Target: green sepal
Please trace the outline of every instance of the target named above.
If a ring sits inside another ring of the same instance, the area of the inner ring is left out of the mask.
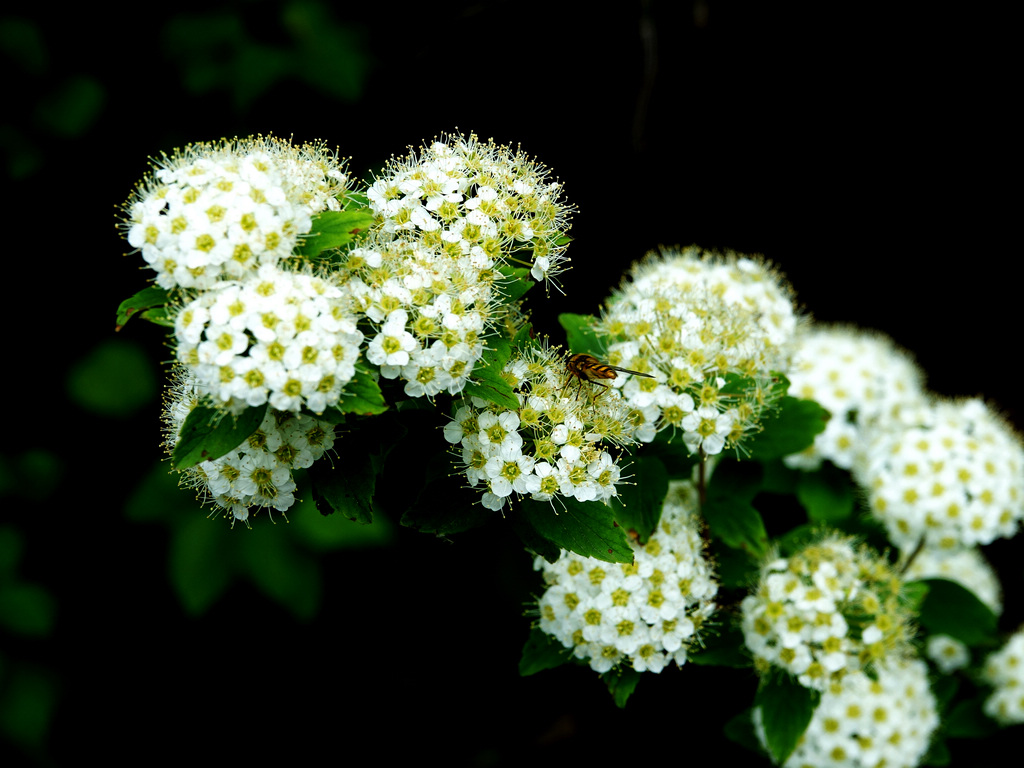
[[[780,765],[785,762],[795,749],[800,738],[806,730],[820,699],[820,693],[804,687],[788,673],[773,673],[763,678],[755,696],[755,705],[760,707],[767,746],[775,764]]]
[[[921,579],[928,587],[928,593],[922,602],[919,617],[920,624],[932,634],[943,634],[951,636],[970,646],[983,645],[996,634],[998,622],[996,615],[975,594],[958,583],[942,578]]]
[[[632,531],[636,533],[641,544],[645,544],[659,522],[668,489],[668,474],[662,461],[656,456],[644,456],[633,457],[627,468],[631,471],[629,482],[620,484],[617,488],[618,495],[612,498],[611,503],[615,518],[627,532]]]
[[[743,448],[754,460],[767,461],[798,453],[813,444],[815,436],[824,430],[830,417],[829,412],[812,400],[801,400],[787,395],[778,399],[778,407],[767,412],[762,422],[763,429],[742,443]]]
[[[755,557],[761,557],[767,552],[768,538],[764,523],[759,512],[751,504],[760,489],[761,467],[757,463],[725,460],[716,467],[712,475],[702,512],[713,536],[730,548],[742,550]]]
[[[580,502],[572,498],[560,497],[552,503],[524,499],[513,508],[513,515],[518,516],[518,524],[557,546],[583,556],[614,563],[632,563],[634,558],[626,530],[614,521],[614,511],[606,504],[599,502]],[[530,546],[530,541],[524,539],[524,543]],[[545,552],[536,552],[544,556]]]
[[[572,653],[553,637],[535,626],[531,631],[524,646],[518,668],[520,676],[529,676],[545,670],[555,668],[573,660]]]
[[[641,678],[641,674],[630,667],[620,664],[608,672],[604,673],[601,677],[610,692],[617,707],[624,708],[629,698],[635,690]]]
[[[481,358],[473,368],[472,377],[466,384],[462,392],[464,397],[475,397],[492,402],[506,409],[517,410],[521,405],[511,385],[500,375],[511,356],[512,348],[508,340],[500,336],[494,336],[487,340],[487,346]]]
[[[587,315],[567,313],[559,314],[558,320],[566,333],[568,349],[575,353],[585,353],[600,356],[604,355],[604,346],[596,331],[597,319],[592,315]]]
[[[169,299],[169,293],[164,289],[157,286],[149,286],[121,302],[118,308],[115,330],[120,330],[128,321],[132,317],[138,314],[145,319],[158,324],[173,327],[173,321],[170,320],[164,307]]]
[[[223,410],[200,405],[193,408],[186,418],[179,432],[179,438],[172,454],[172,466],[179,471],[209,460],[214,460],[235,449],[259,428],[266,414],[268,404],[249,408],[235,416]]]
[[[298,253],[309,258],[315,258],[325,251],[346,245],[361,233],[370,228],[374,222],[374,215],[366,209],[356,208],[342,211],[325,211],[314,217],[311,232],[306,235],[297,249]]]

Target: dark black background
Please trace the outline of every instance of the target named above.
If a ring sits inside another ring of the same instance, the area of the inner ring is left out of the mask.
[[[8,181],[7,307],[17,320],[5,372],[5,399],[14,421],[6,450],[46,447],[65,457],[64,480],[45,505],[7,506],[4,515],[30,534],[26,574],[54,591],[60,604],[56,633],[39,647],[15,649],[55,668],[62,689],[50,752],[61,765],[90,752],[117,764],[161,756],[190,759],[387,762],[394,757],[484,766],[572,759],[645,760],[671,749],[682,762],[714,748],[718,760],[734,756],[717,729],[750,701],[755,683],[751,674],[689,667],[646,680],[626,711],[617,711],[592,672],[568,668],[521,680],[515,669],[527,629],[522,603],[534,591],[527,557],[500,522],[446,541],[404,530],[389,553],[342,553],[327,559],[328,589],[319,618],[304,625],[251,589],[239,587],[200,621],[186,621],[163,577],[166,537],[156,529],[126,523],[120,510],[130,488],[158,456],[156,406],[136,419],[113,423],[63,403],[65,370],[113,332],[113,309],[145,279],[114,226],[116,209],[147,170],[147,157],[193,141],[265,132],[337,145],[359,175],[426,139],[455,128],[515,144],[549,166],[577,207],[564,296],[529,296],[536,326],[558,339],[558,312],[594,312],[629,264],[662,243],[762,253],[786,274],[804,311],[820,321],[840,321],[883,330],[916,355],[933,390],[945,396],[985,396],[1019,425],[1018,246],[1011,238],[1018,142],[1010,137],[1011,58],[1002,20],[970,9],[905,11],[881,4],[622,2],[609,9],[552,0],[546,2],[331,4],[333,19],[351,23],[368,55],[370,72],[360,99],[341,103],[296,80],[285,80],[242,109],[225,93],[190,94],[161,33],[172,12],[154,7],[100,19],[94,6],[79,5],[54,15],[30,10],[50,55],[44,71],[4,78],[6,123],[29,139],[42,158],[33,175]],[[103,109],[85,132],[65,136],[38,127],[39,94],[74,72],[103,84]],[[252,37],[274,45],[282,39],[278,2],[178,5],[173,13],[231,11]],[[993,546],[1008,594],[1007,631],[1021,618],[1019,543]],[[157,365],[169,355],[154,328],[125,329]],[[953,741],[954,765],[970,765],[991,747]]]

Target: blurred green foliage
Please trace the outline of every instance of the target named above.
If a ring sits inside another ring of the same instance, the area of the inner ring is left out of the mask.
[[[86,410],[108,417],[128,417],[149,405],[157,398],[157,380],[151,364],[140,345],[124,339],[110,339],[99,344],[72,368],[68,380],[68,392],[70,399]]]
[[[127,110],[150,118],[173,103],[214,94],[224,95],[224,104],[244,115],[281,85],[294,84],[300,89],[312,89],[330,100],[351,104],[362,97],[371,65],[367,32],[360,25],[344,21],[329,3],[318,0],[273,0],[157,16],[150,14],[137,22],[156,45],[146,45],[145,64],[107,55],[76,59],[70,71],[61,59],[66,19],[31,19],[28,13],[0,18],[0,74],[7,104],[17,104],[0,119],[0,150],[8,179],[25,179],[41,172],[68,145],[54,146],[52,142],[83,140],[112,113]],[[135,81],[138,73],[161,71],[159,89]],[[127,93],[132,103],[123,103]],[[177,88],[185,92],[173,97]]]
[[[26,661],[18,655],[0,651],[0,732],[12,742],[29,752],[37,752],[42,748],[57,700],[57,688],[52,672]],[[56,600],[43,586],[23,579],[19,574],[18,568],[25,546],[22,535],[12,527],[3,525],[0,529],[0,637],[5,648],[17,636],[24,638],[42,638],[52,633],[56,611]]]
[[[394,541],[394,527],[379,515],[371,525],[361,525],[336,514],[325,517],[318,512],[311,498],[304,498],[289,510],[288,516],[263,510],[250,530],[235,530],[228,521],[219,519],[219,509],[208,519],[212,510],[202,510],[188,492],[179,488],[169,465],[158,465],[144,477],[126,503],[125,511],[128,518],[137,522],[159,522],[169,528],[168,574],[170,583],[187,613],[194,616],[204,614],[236,581],[248,582],[302,620],[312,619],[318,610],[323,589],[322,555],[336,550],[386,546]]]

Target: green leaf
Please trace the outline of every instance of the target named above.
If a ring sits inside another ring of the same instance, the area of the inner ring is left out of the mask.
[[[691,454],[678,434],[673,436],[670,430],[663,430],[655,436],[654,441],[644,446],[644,455],[657,456],[662,462],[671,477],[678,478],[687,478],[692,476],[692,470],[701,460],[699,455],[695,453]]]
[[[590,557],[611,563],[633,563],[633,553],[626,531],[615,522],[613,510],[601,502],[580,502],[572,498],[562,498],[565,508],[557,513],[549,503],[525,499],[513,508],[513,514],[518,515],[523,522],[531,527],[543,538],[566,550],[574,552],[584,557]]]
[[[245,533],[245,538],[242,542],[242,563],[251,580],[268,596],[290,611],[298,618],[308,620],[315,616],[320,600],[322,585],[318,559],[298,550],[291,537],[281,530],[272,530],[276,527],[263,518],[260,525]]]
[[[930,590],[929,586],[926,582],[920,581],[905,582],[901,590],[901,595],[907,602],[910,612],[915,615],[919,615],[924,601]]]
[[[52,596],[42,587],[32,583],[14,582],[0,586],[0,624],[10,630],[24,635],[41,636],[49,634],[53,625],[56,606]]]
[[[309,257],[315,257],[327,250],[336,248],[348,244],[360,233],[370,228],[374,222],[374,215],[366,209],[351,209],[340,211],[325,211],[314,217],[311,232],[305,236],[297,252]]]
[[[229,529],[227,523],[221,520],[210,520],[200,515],[185,521],[173,535],[168,560],[170,580],[185,611],[192,616],[202,615],[223,593],[232,579],[232,558],[227,553],[233,550],[228,537],[232,535],[246,535],[249,531],[236,531]]]
[[[473,369],[472,378],[464,388],[462,394],[467,397],[474,396],[488,401],[510,410],[517,410],[520,406],[519,400],[511,386],[501,375],[504,368],[511,356],[512,348],[508,340],[500,336],[489,337],[484,353]]]
[[[796,496],[797,488],[802,472],[788,467],[780,460],[773,460],[761,463],[764,470],[762,485],[763,492],[781,495]]]
[[[306,495],[289,510],[289,529],[304,546],[316,552],[331,552],[344,549],[354,550],[385,547],[394,544],[397,529],[384,515],[375,515],[373,522],[367,526],[339,515],[322,516],[317,509],[311,493]]]
[[[424,532],[433,533],[440,536],[472,530],[494,519],[495,513],[486,509],[479,503],[481,491],[465,487],[464,482],[457,482],[450,476],[453,468],[450,454],[444,450],[429,451],[426,459],[419,459],[424,475],[419,482],[406,481],[410,470],[401,471],[400,481],[389,480],[390,475],[385,475],[383,486],[408,483],[410,495],[417,488],[422,488],[415,500],[401,515],[400,525]]]
[[[618,495],[612,498],[611,504],[616,519],[626,531],[635,531],[641,544],[645,544],[659,522],[666,495],[668,491],[668,474],[662,461],[656,456],[644,456],[634,457],[629,465],[631,472],[629,482],[618,486]]]
[[[948,709],[951,703],[960,687],[960,679],[951,675],[941,675],[935,677],[930,680],[930,688],[936,700],[937,709],[940,715]]]
[[[602,675],[601,678],[607,686],[617,707],[624,708],[629,698],[635,690],[641,678],[641,673],[627,666],[619,665],[612,670]]]
[[[761,516],[751,503],[760,488],[761,472],[760,466],[754,463],[725,460],[716,467],[709,484],[707,496],[702,512],[712,534],[730,548],[742,550],[755,557],[761,557],[767,552],[768,536]]]
[[[698,665],[711,666],[722,666],[736,668],[749,668],[751,664],[750,654],[746,650],[744,638],[741,630],[731,622],[720,627],[715,627],[710,630],[702,630],[701,637],[701,644],[692,646],[687,656],[687,661]],[[720,634],[710,634],[716,629],[721,629]]]
[[[520,299],[535,283],[531,278],[529,268],[514,268],[505,264],[497,267],[498,271],[508,279],[501,282],[499,287],[500,301],[505,304],[511,304]]]
[[[17,568],[25,546],[22,534],[12,527],[4,526],[0,528],[0,582],[14,581]],[[11,492],[9,488],[0,489],[0,496]],[[2,466],[4,474],[11,471],[13,467]],[[5,463],[0,458],[0,464]]]
[[[919,765],[932,766],[938,768],[949,765],[952,758],[944,739],[939,734],[931,740],[926,754],[921,759]]]
[[[752,717],[753,709],[748,709],[732,718],[725,724],[723,731],[726,737],[731,741],[759,755],[764,755],[764,750],[756,734]]]
[[[547,669],[552,669],[568,662],[573,658],[572,653],[553,637],[535,627],[531,629],[530,634],[524,646],[519,664],[519,675],[525,677]]]
[[[437,437],[433,419],[429,422],[431,426],[430,434],[423,436],[423,418],[416,414],[400,417],[393,411],[370,418],[351,420],[346,430],[345,441],[347,445],[359,446],[359,450],[347,452],[342,463],[317,462],[307,471],[312,487],[312,500],[317,510],[324,516],[337,512],[349,520],[366,525],[375,522],[374,512],[381,506],[374,502],[378,487],[377,479],[384,470],[386,460],[393,450],[409,437],[411,427],[419,426],[419,434],[410,438],[414,442]],[[409,466],[402,466],[401,471],[408,482],[405,492],[425,485],[421,477],[412,477]],[[432,408],[430,416],[437,418]]]
[[[953,738],[986,738],[994,734],[997,729],[996,723],[984,713],[983,707],[985,696],[979,696],[974,698],[956,703],[943,719],[944,730],[946,735]]]
[[[102,113],[107,94],[106,88],[101,81],[82,74],[65,73],[56,85],[40,90],[34,112],[34,120],[42,126],[45,134],[52,133],[66,139],[81,137],[98,119]]]
[[[159,388],[153,369],[141,346],[126,338],[111,338],[102,342],[83,359],[74,365],[67,379],[68,394],[77,403],[84,408],[106,416],[125,417],[137,412],[157,399]]]
[[[30,663],[18,662],[8,673],[5,669],[3,693],[0,697],[0,733],[4,734],[5,757],[16,754],[9,748],[8,743],[16,744],[36,757],[33,764],[46,764],[50,762],[41,758],[59,696],[52,670],[38,669]],[[5,760],[5,765],[17,764],[18,760]],[[22,759],[30,760],[26,754]]]
[[[355,375],[345,386],[336,407],[337,411],[343,414],[375,415],[385,412],[389,407],[384,398],[378,383],[379,379],[379,372],[371,368],[360,360],[356,365]]]
[[[347,456],[344,464],[335,467],[324,461],[315,462],[308,471],[313,484],[314,502],[322,515],[327,515],[337,512],[348,519],[363,524],[373,523],[373,499],[376,486],[377,472],[370,454],[365,452],[354,452]]]
[[[604,355],[604,345],[596,332],[597,319],[592,315],[586,315],[567,313],[559,314],[559,321],[566,333],[568,349],[575,353],[586,353],[599,356]]]
[[[820,694],[802,686],[789,674],[774,674],[763,679],[755,697],[755,705],[760,707],[768,749],[776,764],[782,764],[790,756],[807,727],[820,699]]]
[[[236,417],[222,410],[198,405],[188,414],[180,430],[178,442],[172,454],[172,464],[176,470],[183,470],[208,460],[214,460],[235,449],[259,428],[269,406],[265,405],[248,408]]]
[[[756,583],[759,573],[759,561],[751,554],[738,549],[732,549],[714,540],[711,548],[719,581],[722,586],[748,590],[751,584]]]
[[[853,513],[856,499],[854,489],[849,474],[837,468],[829,462],[825,462],[817,471],[799,473],[796,492],[798,500],[807,511],[808,517],[811,521],[827,524],[836,524],[849,518]]]
[[[151,286],[140,291],[129,298],[121,302],[118,308],[115,330],[120,330],[128,321],[135,314],[145,310],[166,305],[168,298],[168,293],[165,289],[155,286]]]
[[[780,553],[788,557],[802,550],[814,542],[821,539],[822,527],[808,523],[799,525],[776,537],[775,541],[780,549]]]
[[[920,624],[933,634],[946,634],[958,639],[970,646],[982,645],[996,634],[998,621],[995,615],[978,597],[958,583],[940,577],[921,580],[928,585],[929,591],[922,604],[919,618]]]
[[[513,511],[512,515],[507,519],[527,550],[542,557],[549,563],[554,563],[560,558],[562,551],[560,547],[539,533],[524,516]]]
[[[158,325],[173,329],[176,326],[174,320],[167,307],[156,307],[142,312],[139,316],[140,318]]]
[[[815,436],[824,430],[830,414],[816,402],[786,396],[779,399],[779,408],[768,413],[763,422],[763,430],[742,443],[743,448],[748,451],[750,456],[758,461],[766,461],[779,458],[802,451],[813,443]]]

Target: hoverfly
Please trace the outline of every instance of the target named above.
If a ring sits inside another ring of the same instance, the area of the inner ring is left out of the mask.
[[[596,384],[607,389],[609,385],[603,384],[601,380],[615,379],[618,372],[650,378],[655,378],[652,375],[603,363],[589,354],[579,353],[568,356],[566,360],[566,367],[571,377],[567,380],[566,387],[570,383],[573,377],[579,380],[580,386],[577,396],[582,389],[582,385],[584,381]]]

